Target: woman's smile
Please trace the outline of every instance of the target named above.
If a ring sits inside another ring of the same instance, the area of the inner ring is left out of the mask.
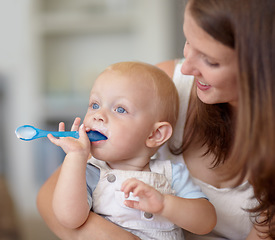
[[[198,88],[203,91],[208,90],[210,87],[211,89],[211,85],[205,83],[197,79],[196,78],[196,83]]]

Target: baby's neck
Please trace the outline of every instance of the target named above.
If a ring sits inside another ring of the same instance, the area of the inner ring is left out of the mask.
[[[128,164],[122,163],[106,162],[109,167],[113,169],[116,169],[130,171],[150,171],[150,166],[149,162],[144,166],[139,166]]]

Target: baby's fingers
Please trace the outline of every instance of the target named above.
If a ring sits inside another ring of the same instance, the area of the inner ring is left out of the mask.
[[[87,142],[87,144],[90,143],[88,136],[86,132],[85,126],[86,125],[82,124],[79,129],[79,136],[80,140],[83,140]]]
[[[125,200],[124,203],[127,207],[136,209],[140,209],[139,202],[137,201],[129,200]]]
[[[130,188],[132,184],[130,184],[134,181],[132,179],[128,179],[122,183],[121,190],[122,191],[126,193],[126,192],[130,192]]]
[[[60,122],[59,125],[59,131],[65,131],[65,123],[64,122]]]
[[[58,140],[60,139],[55,138],[52,134],[48,134],[47,136],[50,141],[54,144],[58,146],[59,146]]]
[[[79,117],[76,117],[71,128],[71,131],[78,131],[81,120]]]
[[[125,194],[126,199],[128,196],[129,198],[129,193],[131,192],[135,193],[134,194],[135,197],[139,191],[139,186],[142,185],[142,182],[134,178],[132,178],[127,180],[122,184],[121,191],[123,191]]]

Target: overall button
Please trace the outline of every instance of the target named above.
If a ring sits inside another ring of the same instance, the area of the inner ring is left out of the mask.
[[[144,212],[144,217],[147,219],[149,219],[153,218],[153,214],[148,212]]]
[[[108,174],[107,177],[107,181],[111,183],[115,182],[116,180],[116,176],[113,174]]]

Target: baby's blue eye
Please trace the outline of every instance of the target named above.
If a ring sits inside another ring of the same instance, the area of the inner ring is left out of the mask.
[[[95,103],[92,104],[92,109],[99,109],[99,104]]]
[[[127,113],[127,111],[122,107],[118,107],[115,111],[119,113]]]

